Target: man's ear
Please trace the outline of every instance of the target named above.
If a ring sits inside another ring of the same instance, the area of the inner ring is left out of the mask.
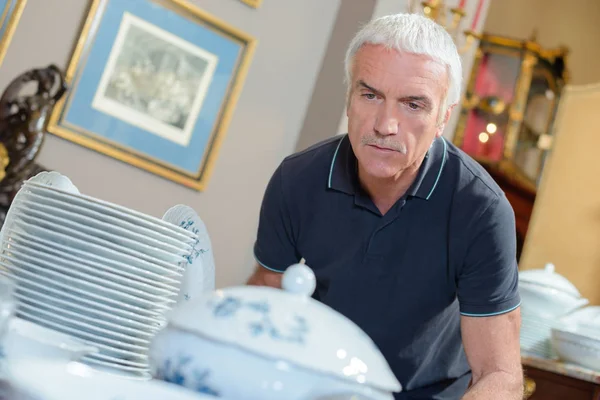
[[[457,104],[452,104],[454,105],[449,106],[445,113],[444,114],[442,119],[439,124],[437,128],[436,134],[436,138],[438,138],[442,136],[444,129],[447,124],[449,120],[453,110]]]
[[[351,89],[348,89],[346,93],[346,116],[348,116],[349,108],[350,110],[352,92]]]

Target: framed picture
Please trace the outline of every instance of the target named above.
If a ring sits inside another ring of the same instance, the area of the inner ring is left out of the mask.
[[[240,0],[244,3],[254,8],[258,8],[262,2],[262,0]]]
[[[66,73],[69,91],[55,107],[49,121],[48,132],[197,190],[204,190],[243,83],[256,43],[252,37],[182,0],[92,0],[89,12]]]
[[[26,0],[0,0],[0,64],[1,64],[12,39],[14,33],[26,4]]]

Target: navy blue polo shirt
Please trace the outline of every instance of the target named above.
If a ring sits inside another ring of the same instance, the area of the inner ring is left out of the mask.
[[[270,180],[263,200],[254,252],[258,263],[268,269],[280,272],[303,258],[315,273],[318,282],[314,297],[351,319],[371,337],[382,352],[404,389],[397,399],[459,399],[467,389],[471,376],[461,339],[460,316],[489,316],[509,312],[519,306],[518,277],[514,212],[502,191],[482,167],[460,150],[442,138],[435,139],[414,182],[407,192],[385,215],[381,214],[359,183],[356,158],[347,135],[330,138],[283,160]]]

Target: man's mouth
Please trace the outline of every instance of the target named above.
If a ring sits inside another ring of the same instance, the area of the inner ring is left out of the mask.
[[[392,152],[397,151],[395,150],[390,148],[378,146],[376,145],[368,145],[376,149],[381,151]]]

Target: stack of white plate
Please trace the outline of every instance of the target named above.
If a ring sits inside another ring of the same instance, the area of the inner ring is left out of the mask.
[[[152,336],[165,324],[165,314],[175,303],[181,284],[183,269],[197,239],[195,234],[168,222],[113,204],[80,194],[67,178],[55,173],[43,173],[25,183],[14,200],[0,235],[0,273],[12,277],[17,283],[16,295],[19,301],[17,315],[21,318],[76,337],[99,349],[98,353],[88,355],[82,359],[88,365],[109,370],[132,378],[149,379],[148,350]]]
[[[550,340],[552,327],[556,320],[544,316],[531,313],[524,308],[521,314],[522,321],[521,323],[520,340],[521,348],[525,353],[545,358],[554,358],[555,356]]]

